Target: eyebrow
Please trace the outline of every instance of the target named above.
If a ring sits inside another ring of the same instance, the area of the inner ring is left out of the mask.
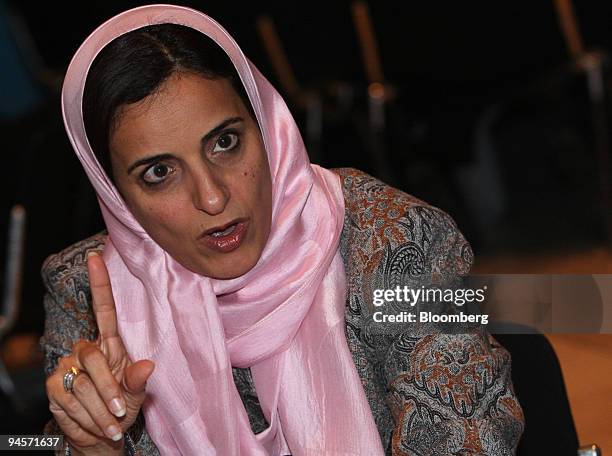
[[[200,143],[204,144],[228,126],[245,120],[241,117],[234,117],[226,119],[203,136]],[[164,153],[148,157],[138,160],[128,167],[127,172],[128,175],[136,168],[140,166],[149,164],[154,163],[161,160],[175,158],[172,154],[168,153]]]

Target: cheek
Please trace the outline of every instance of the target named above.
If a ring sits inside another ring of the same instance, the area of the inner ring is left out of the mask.
[[[139,220],[144,230],[151,234],[155,238],[169,240],[180,237],[187,227],[186,220],[182,220],[189,212],[184,209],[183,205],[174,200],[172,204],[161,201],[147,202],[140,207],[139,212]]]
[[[252,193],[257,196],[257,201],[255,201],[255,210],[259,213],[263,223],[267,228],[268,235],[269,233],[272,205],[272,187],[270,174],[267,162],[262,160],[249,176],[253,186],[255,186]]]
[[[249,198],[254,200],[258,207],[263,203],[262,199],[268,192],[270,195],[267,199],[271,198],[271,187],[269,166],[267,160],[265,151],[260,143],[258,147],[250,153],[250,159],[244,163],[244,165],[240,171],[240,175],[243,188],[247,189]]]
[[[249,184],[252,191],[253,195],[257,195],[257,199],[256,203],[258,207],[266,206],[267,200],[271,199],[271,184],[268,165],[266,160],[261,159],[252,164],[246,172],[245,178]]]
[[[258,233],[266,238],[269,231],[269,227],[271,214],[271,181],[269,168],[265,156],[265,151],[259,150],[257,154],[252,155],[252,160],[245,162],[239,174],[241,182],[237,185],[236,190],[241,194],[242,200],[247,205],[247,209],[257,222],[258,226],[265,230]]]

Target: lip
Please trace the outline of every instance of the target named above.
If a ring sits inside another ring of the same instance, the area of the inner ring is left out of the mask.
[[[244,219],[237,219],[226,224],[215,227],[205,231],[198,237],[198,241],[212,249],[224,253],[230,252],[238,248],[242,243],[246,235],[248,229],[249,221]],[[236,227],[230,234],[219,237],[213,237],[211,233],[218,231],[224,230],[232,225],[236,225]]]
[[[245,219],[241,218],[237,218],[223,225],[216,226],[204,231],[200,236],[201,237],[211,234],[217,231],[221,231],[226,229],[230,226],[245,221]]]

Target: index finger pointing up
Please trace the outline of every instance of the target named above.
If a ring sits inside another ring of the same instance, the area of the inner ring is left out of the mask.
[[[100,255],[95,252],[89,252],[87,258],[87,262],[90,286],[93,303],[93,309],[97,324],[101,341],[102,340],[118,336],[116,310],[112,292],[110,279],[104,262]]]

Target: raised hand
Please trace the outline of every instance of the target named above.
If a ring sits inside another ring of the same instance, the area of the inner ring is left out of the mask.
[[[47,379],[46,386],[51,412],[64,433],[75,454],[121,454],[123,446],[122,434],[134,423],[145,397],[145,385],[154,368],[154,362],[147,360],[131,362],[118,332],[116,310],[108,272],[102,258],[93,252],[89,254],[87,264],[94,312],[99,332],[96,342],[81,340],[73,345],[71,355],[61,358],[55,372]],[[81,371],[74,380],[72,392],[65,392],[63,383],[64,376],[73,366]]]

